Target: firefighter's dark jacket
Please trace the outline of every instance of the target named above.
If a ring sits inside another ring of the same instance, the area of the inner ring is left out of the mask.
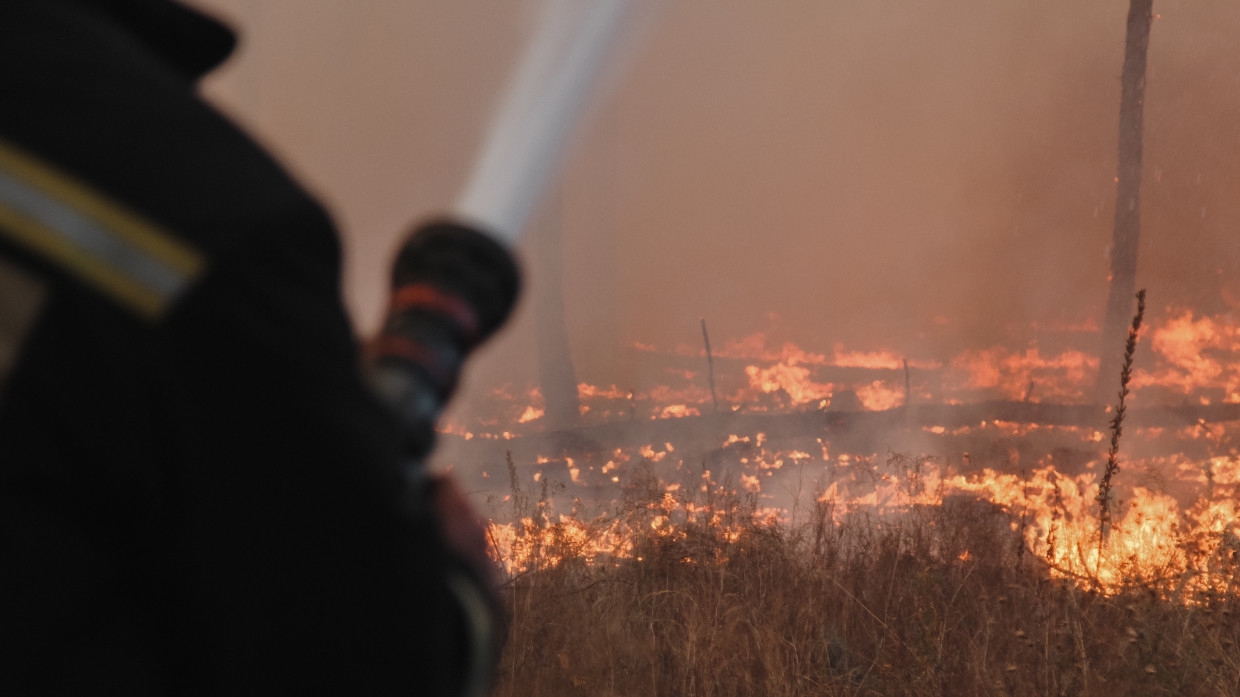
[[[358,377],[359,352],[339,296],[340,249],[333,225],[321,208],[260,149],[196,96],[195,80],[230,53],[234,36],[220,24],[164,0],[0,0],[0,695],[450,694],[462,639],[457,604],[442,578],[453,566],[430,516],[407,498],[398,469],[398,423],[372,398]]]

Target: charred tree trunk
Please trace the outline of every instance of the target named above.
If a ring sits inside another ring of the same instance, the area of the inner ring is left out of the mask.
[[[1114,397],[1126,334],[1132,311],[1140,232],[1140,192],[1143,151],[1143,107],[1145,91],[1147,58],[1152,18],[1152,0],[1131,0],[1127,20],[1119,125],[1117,191],[1113,227],[1108,301],[1100,340],[1100,368],[1095,391],[1096,402],[1105,403]]]
[[[708,383],[711,395],[713,411],[718,413],[718,404],[714,372],[714,364],[712,351],[706,324],[704,318],[700,318],[701,328],[704,342],[708,371]]]
[[[538,290],[534,299],[535,305],[540,380],[545,406],[544,422],[549,429],[558,430],[576,427],[580,415],[577,382],[566,325],[563,289],[563,241],[562,226],[558,197],[548,208],[544,223],[536,233],[536,248],[537,262],[541,268]]]

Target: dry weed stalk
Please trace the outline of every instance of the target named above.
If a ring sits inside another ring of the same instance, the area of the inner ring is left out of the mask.
[[[1119,472],[1118,460],[1119,446],[1126,410],[1126,399],[1129,394],[1129,386],[1132,376],[1132,367],[1138,335],[1142,323],[1145,307],[1145,288],[1136,293],[1137,309],[1132,321],[1127,337],[1120,378],[1120,388],[1113,416],[1110,423],[1111,437],[1106,464],[1097,495],[1099,511],[1098,567],[1100,568],[1105,539],[1113,522],[1111,502],[1113,476]]]

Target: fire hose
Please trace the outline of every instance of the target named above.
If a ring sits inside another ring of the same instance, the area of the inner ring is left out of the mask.
[[[516,302],[520,284],[518,265],[511,249],[554,175],[588,98],[633,11],[634,0],[547,0],[537,31],[510,81],[471,176],[451,215],[419,225],[403,244],[393,265],[388,314],[370,353],[367,369],[371,386],[399,417],[404,427],[403,468],[415,496],[427,506],[430,495],[425,460],[434,447],[436,421],[455,388],[467,356],[503,325]],[[463,672],[462,696],[477,697],[486,693],[498,639],[485,595],[463,574],[449,573],[445,582],[461,608],[470,646]]]

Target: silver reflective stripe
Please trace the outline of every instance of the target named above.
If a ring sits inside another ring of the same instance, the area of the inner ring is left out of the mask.
[[[27,217],[55,233],[75,247],[162,297],[172,297],[183,289],[190,279],[188,275],[149,254],[144,250],[119,236],[114,232],[43,192],[0,170],[0,203]]]

